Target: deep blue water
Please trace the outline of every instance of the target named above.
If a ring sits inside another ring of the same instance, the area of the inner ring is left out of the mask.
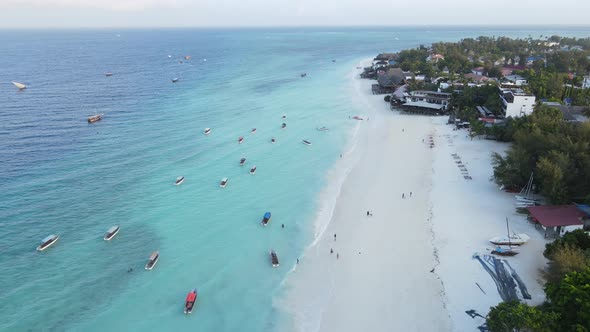
[[[449,41],[481,35],[535,36],[548,35],[589,36],[589,28],[421,28],[312,28],[227,30],[156,30],[0,31],[0,228],[0,331],[120,330],[153,331],[194,328],[205,331],[280,331],[282,310],[273,305],[273,298],[281,295],[281,283],[314,234],[312,222],[326,174],[348,142],[351,123],[347,116],[362,112],[350,105],[347,84],[351,72],[360,60],[384,51],[394,51],[442,40]],[[200,293],[196,311],[188,318],[182,314],[183,300],[189,290],[197,287]],[[42,238],[53,233],[62,236],[55,246],[41,253],[34,251]],[[143,266],[153,250],[160,250],[161,260],[153,271],[144,271]],[[101,240],[106,230],[117,223],[122,231],[110,243]],[[276,270],[269,266],[268,249],[277,249],[282,265]],[[273,220],[265,229],[259,223],[265,211],[273,211]],[[87,116],[104,112],[104,120],[89,126]],[[20,81],[29,87],[19,92],[9,81]],[[222,189],[217,185],[222,177],[230,177],[229,185]],[[183,186],[173,186],[176,176],[186,176]],[[209,137],[201,134],[205,126],[214,129]],[[253,164],[259,166],[256,175],[247,174]],[[247,157],[246,167],[238,167],[240,157]],[[322,125],[331,128],[327,133],[314,130]],[[313,142],[312,147],[301,144],[302,138]],[[245,136],[244,144],[237,144],[238,136]]]

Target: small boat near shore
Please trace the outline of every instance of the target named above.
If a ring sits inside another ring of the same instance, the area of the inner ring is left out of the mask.
[[[207,135],[211,133],[212,129],[210,128],[205,128],[204,130],[204,134]]]
[[[224,186],[225,188],[228,182],[228,178],[226,177],[224,177],[220,182],[220,187],[224,188]]]
[[[13,81],[11,83],[15,86],[20,90],[26,89],[28,87],[25,84]]]
[[[175,185],[178,185],[176,186],[180,185],[185,181],[185,177],[183,176],[179,176],[176,180],[175,183]]]
[[[302,142],[306,145],[312,145],[312,143],[310,141],[306,140],[302,140]]]
[[[361,121],[364,120],[363,118],[357,115],[356,115],[351,118],[353,119]]]
[[[111,72],[106,72],[105,75],[107,77],[113,76],[113,73]]]
[[[158,251],[154,251],[150,256],[147,263],[146,262],[145,269],[148,270],[152,270],[155,266],[159,260],[159,253]]]
[[[286,114],[283,114],[282,117],[284,119],[286,119],[287,115],[286,117]]]
[[[94,123],[101,120],[104,114],[96,114],[98,115],[94,115],[87,118],[88,123]]]
[[[250,170],[250,174],[252,174],[252,175],[256,173],[257,167],[256,169],[256,165],[254,165]]]
[[[271,212],[266,212],[263,217],[262,221],[261,222],[262,225],[265,226],[270,222],[271,218]]]
[[[279,267],[279,262],[278,257],[275,251],[273,250],[271,250],[270,253],[270,257],[272,266],[276,268],[277,267]]]
[[[179,81],[179,78],[173,78],[171,79],[172,83],[175,83]]]
[[[243,141],[244,139],[241,135],[238,139],[238,143],[241,144]]]
[[[510,247],[497,246],[491,252],[492,254],[502,256],[514,256],[518,254],[519,252],[517,249]]]
[[[120,230],[120,226],[116,225],[117,226],[112,226],[106,233],[103,239],[106,241],[110,241],[119,231]]]
[[[190,292],[189,292],[186,298],[185,303],[184,312],[185,314],[189,314],[192,313],[193,309],[197,299],[197,289],[194,289]]]
[[[282,123],[281,127],[282,129],[286,128],[287,124],[286,123]]]
[[[38,251],[42,251],[53,245],[59,239],[59,235],[49,235],[41,241],[41,244],[35,249]]]
[[[246,160],[246,158],[241,158],[240,161],[240,166],[243,166],[245,164]]]
[[[251,129],[251,131],[252,135],[254,132],[255,134],[257,130],[258,129],[255,128]]]
[[[328,131],[330,130],[326,127],[324,126],[323,126],[321,127],[315,128],[319,131],[325,131],[323,132]]]
[[[275,143],[276,141],[276,140],[273,136],[271,139],[271,143]]]
[[[302,73],[300,76],[303,78],[307,76],[307,73]]]

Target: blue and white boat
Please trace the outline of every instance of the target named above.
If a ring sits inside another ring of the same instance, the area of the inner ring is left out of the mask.
[[[41,241],[41,244],[37,247],[37,251],[42,251],[46,249],[55,243],[59,238],[59,236],[57,235],[50,235]]]
[[[265,226],[270,222],[271,216],[271,212],[266,212],[263,217],[261,224],[264,226]]]

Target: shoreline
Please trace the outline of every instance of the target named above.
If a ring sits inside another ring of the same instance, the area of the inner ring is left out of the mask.
[[[428,318],[422,318],[422,329],[432,331],[432,326],[446,326],[447,315],[440,295],[442,291],[440,284],[428,271],[433,267],[434,261],[428,237],[430,230],[426,222],[431,159],[429,150],[421,140],[421,133],[431,127],[430,119],[425,117],[404,117],[390,111],[382,96],[373,96],[370,91],[372,81],[359,79],[357,69],[351,77],[352,101],[366,119],[357,126],[358,139],[347,146],[348,156],[343,155],[343,164],[335,164],[334,169],[345,169],[345,176],[339,184],[329,173],[327,187],[319,197],[324,200],[328,194],[338,192],[331,214],[325,213],[326,203],[320,205],[314,226],[324,227],[306,249],[300,265],[286,278],[286,296],[277,304],[286,310],[292,321],[288,324],[293,331],[325,331],[370,329],[374,331],[396,329],[415,330],[417,311],[428,310]],[[406,164],[397,158],[403,155],[419,166],[400,179]],[[415,302],[416,306],[406,311],[396,309],[400,302]],[[403,250],[413,246],[414,240],[422,244],[416,253],[408,255]],[[407,194],[413,190],[413,198],[401,199],[402,186]],[[396,194],[389,196],[391,187],[397,187]],[[374,214],[370,217],[366,216],[367,209]],[[399,254],[386,255],[387,251]],[[409,223],[408,230],[402,229]],[[390,150],[390,154],[382,153]]]
[[[465,131],[456,131],[446,124],[446,117],[415,116],[391,111],[381,95],[371,95],[371,81],[358,78],[359,69],[351,75],[351,102],[368,118],[356,125],[343,155],[328,173],[326,186],[319,196],[320,203],[314,221],[314,238],[304,251],[300,261],[283,282],[284,294],[274,303],[289,316],[287,331],[355,331],[363,329],[374,331],[408,330],[417,331],[457,331],[474,330],[483,325],[489,308],[503,301],[494,280],[473,256],[476,252],[487,258],[491,247],[487,239],[505,233],[505,217],[510,218],[512,230],[529,234],[531,238],[520,255],[506,259],[500,256],[522,279],[526,290],[515,290],[519,299],[530,304],[538,304],[544,301],[543,284],[538,271],[546,261],[539,253],[547,242],[539,232],[515,211],[513,195],[500,191],[489,179],[493,171],[490,161],[491,151],[502,153],[508,144],[482,140],[470,140]],[[473,179],[464,179],[453,158],[453,154],[461,156]],[[427,145],[431,137],[436,145],[432,148]],[[531,299],[523,299],[528,290]],[[365,215],[369,209],[374,216]],[[471,310],[480,315],[470,315]]]

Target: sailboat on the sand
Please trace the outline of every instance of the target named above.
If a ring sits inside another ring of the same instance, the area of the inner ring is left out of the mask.
[[[517,234],[513,233],[511,236],[509,227],[508,218],[506,218],[507,232],[507,236],[501,236],[495,237],[489,240],[493,244],[498,245],[491,253],[504,256],[514,256],[520,252],[512,247],[513,245],[518,246],[526,243],[530,238],[525,233]]]

